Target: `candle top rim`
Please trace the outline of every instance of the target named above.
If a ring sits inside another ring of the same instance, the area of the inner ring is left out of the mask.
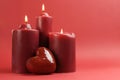
[[[22,29],[16,28],[18,29],[11,29],[13,30],[24,31],[40,31],[36,29]]]
[[[51,16],[46,12],[41,12],[43,13],[39,16],[48,17],[53,17]]]
[[[49,32],[49,35],[53,35],[58,36],[62,35],[71,37],[75,37],[75,33],[71,32],[72,33],[64,32],[63,33],[57,32]]]
[[[13,30],[24,31],[40,31],[36,29],[22,29],[16,28],[18,29],[11,29]]]
[[[38,15],[38,18],[45,17],[54,18],[52,16],[48,15],[49,16],[44,15],[40,15],[39,17]]]

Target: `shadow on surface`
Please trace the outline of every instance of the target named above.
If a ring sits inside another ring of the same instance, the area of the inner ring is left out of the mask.
[[[11,70],[9,69],[0,69],[0,74],[1,74],[4,73],[2,74],[7,73],[11,73]]]

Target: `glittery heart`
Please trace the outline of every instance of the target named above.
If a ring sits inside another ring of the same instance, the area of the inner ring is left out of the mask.
[[[40,49],[39,47],[36,53],[36,56],[32,57],[27,60],[26,66],[29,72],[35,73],[38,74],[46,74],[53,73],[56,69],[56,64],[55,59],[51,51],[48,49],[44,47],[40,47]]]

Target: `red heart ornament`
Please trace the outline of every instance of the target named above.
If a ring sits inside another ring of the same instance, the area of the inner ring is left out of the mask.
[[[35,57],[32,57],[27,60],[26,66],[29,72],[35,73],[38,74],[46,74],[53,73],[56,69],[56,62],[54,57],[51,51],[48,49],[44,47],[42,47],[38,48],[38,49]]]

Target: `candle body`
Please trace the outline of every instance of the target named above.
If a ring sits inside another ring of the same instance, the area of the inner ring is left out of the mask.
[[[37,48],[38,48],[39,40],[39,34],[38,30],[32,29],[15,29],[17,30],[13,30],[12,41],[12,71],[16,73],[26,73],[27,71],[26,66],[26,62],[28,58],[29,60],[29,58],[34,56]]]
[[[53,52],[56,59],[57,67],[56,72],[74,72],[76,67],[75,58],[75,36],[71,36],[70,34],[70,37],[68,33],[68,35],[64,34],[56,33],[50,33],[49,36],[49,43],[50,43],[49,47],[52,52]]]
[[[49,40],[48,33],[52,31],[52,17],[48,15],[48,14],[44,12],[43,14],[42,12],[42,15],[38,17],[36,22],[37,22],[36,26],[39,31],[39,46],[42,47],[48,47],[49,45]]]

